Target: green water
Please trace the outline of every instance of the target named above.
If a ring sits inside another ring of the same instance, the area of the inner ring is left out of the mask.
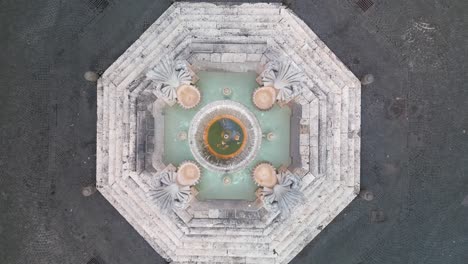
[[[222,118],[214,123],[209,127],[207,136],[208,144],[214,152],[216,154],[228,156],[233,154],[239,151],[243,145],[244,135],[241,126],[233,120],[228,118]]]
[[[166,164],[171,163],[177,167],[184,160],[195,160],[192,155],[187,140],[180,140],[178,136],[180,132],[188,132],[190,122],[197,111],[209,103],[216,101],[229,99],[241,103],[254,113],[258,120],[263,134],[274,133],[274,140],[269,141],[264,137],[262,141],[260,150],[254,161],[246,168],[236,173],[226,174],[212,171],[202,168],[202,177],[196,187],[199,192],[197,199],[202,200],[225,199],[252,201],[256,199],[255,192],[257,188],[251,177],[251,170],[258,162],[267,161],[277,168],[281,166],[290,164],[289,148],[290,136],[290,121],[291,111],[289,107],[280,107],[276,104],[270,111],[260,111],[256,109],[251,100],[253,91],[258,87],[255,73],[204,72],[196,73],[200,79],[196,84],[202,95],[202,100],[198,106],[189,110],[185,110],[177,105],[165,108],[165,133],[164,160]],[[226,86],[233,92],[228,96],[223,95],[222,91]],[[223,177],[229,177],[231,184],[224,184]]]

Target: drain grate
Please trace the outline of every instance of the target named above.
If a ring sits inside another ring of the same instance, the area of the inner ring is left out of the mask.
[[[49,79],[50,69],[48,66],[40,66],[34,71],[33,76],[34,80],[47,80]]]
[[[143,23],[143,30],[147,30],[152,24],[152,22],[147,20],[144,20]]]
[[[371,211],[370,219],[371,223],[380,223],[385,222],[386,218],[386,217],[383,211],[381,210],[375,210]]]
[[[375,4],[374,3],[372,0],[358,0],[356,3],[359,7],[361,10],[365,12],[366,11]]]
[[[97,10],[100,13],[104,11],[108,6],[109,5],[109,1],[107,0],[88,0],[88,4],[89,8]]]
[[[86,263],[89,264],[101,264],[103,263],[96,258],[92,258]]]

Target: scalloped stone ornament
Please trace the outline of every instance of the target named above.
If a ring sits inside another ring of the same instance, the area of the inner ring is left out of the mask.
[[[277,183],[276,169],[270,164],[268,163],[258,163],[260,164],[256,165],[252,172],[252,176],[257,185],[264,187],[266,187],[273,188]]]
[[[200,179],[201,175],[201,171],[197,164],[191,161],[185,161],[180,164],[177,170],[177,183],[183,186],[192,186],[196,184],[197,184]]]
[[[275,88],[266,86],[258,88],[254,92],[252,98],[254,105],[259,109],[265,111],[271,109],[276,101],[276,92]]]
[[[199,90],[197,87],[190,85],[185,84],[178,87],[176,92],[177,96],[177,101],[181,107],[182,107],[186,109],[191,109],[195,107],[200,103],[201,99],[201,95]]]

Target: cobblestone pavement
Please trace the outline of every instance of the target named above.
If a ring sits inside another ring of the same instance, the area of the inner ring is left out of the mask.
[[[395,263],[447,264],[466,263],[468,256],[468,105],[466,57],[468,53],[467,20],[468,1],[409,0],[377,1],[365,12],[352,0],[308,1],[288,0],[286,2],[358,77],[371,72],[375,77],[375,82],[362,88],[362,126],[361,187],[374,193],[372,202],[357,197],[292,263],[342,264]],[[95,182],[96,110],[96,85],[83,79],[83,73],[89,70],[103,72],[170,5],[170,1],[89,0],[45,1],[3,1],[0,6],[0,90],[0,263],[11,264],[36,263],[87,264],[93,258],[101,264],[165,263],[99,193],[84,198],[80,189]]]

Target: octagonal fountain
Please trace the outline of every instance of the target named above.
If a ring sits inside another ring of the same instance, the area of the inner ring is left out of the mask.
[[[175,2],[139,39],[102,74],[98,81],[97,97],[96,188],[167,262],[174,263],[271,263],[286,264],[354,199],[360,188],[360,138],[361,94],[360,83],[307,25],[289,9],[277,3],[238,4]]]

